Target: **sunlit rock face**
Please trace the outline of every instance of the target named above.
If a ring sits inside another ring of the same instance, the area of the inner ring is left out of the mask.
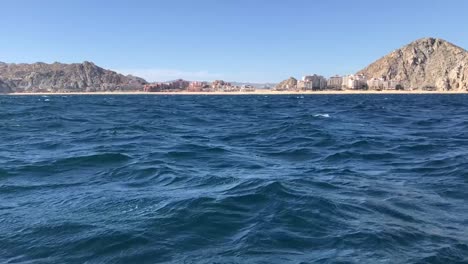
[[[426,89],[430,88],[436,90],[443,91],[447,90],[460,91],[468,90],[468,52],[464,49],[441,39],[431,38],[424,38],[413,42],[389,54],[373,63],[357,73],[366,75],[369,78],[384,78],[388,80],[394,80],[400,83],[407,89]]]

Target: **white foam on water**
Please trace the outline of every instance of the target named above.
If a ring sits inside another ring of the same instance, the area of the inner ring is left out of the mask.
[[[315,114],[314,117],[319,117],[328,118],[331,116],[328,114]]]

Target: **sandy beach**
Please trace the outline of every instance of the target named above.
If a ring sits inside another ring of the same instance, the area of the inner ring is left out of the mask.
[[[21,96],[34,95],[336,95],[359,94],[467,94],[468,91],[411,91],[407,90],[403,91],[389,90],[383,91],[367,90],[354,90],[334,91],[330,90],[324,91],[281,91],[261,90],[257,90],[254,92],[189,92],[185,91],[181,92],[144,92],[140,91],[134,92],[123,92],[119,91],[115,92],[70,92],[64,93],[60,92],[54,93],[14,93],[2,94],[5,95],[17,95]]]

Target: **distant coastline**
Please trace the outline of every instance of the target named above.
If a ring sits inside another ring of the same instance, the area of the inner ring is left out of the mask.
[[[5,93],[0,95],[11,95],[26,96],[43,95],[41,96],[54,95],[156,95],[154,96],[161,95],[340,95],[363,94],[468,94],[468,91],[426,91],[416,90],[412,91],[408,90],[386,90],[382,91],[368,90],[349,90],[335,91],[331,90],[319,91],[283,91],[261,90],[255,90],[257,91],[245,92],[190,92],[186,91],[174,92],[154,92],[132,91],[124,92],[120,91],[112,92],[59,92],[51,93],[53,92],[15,93]]]
[[[444,40],[433,38],[424,38],[415,41],[385,56],[354,74],[342,75],[335,75],[328,78],[318,74],[304,75],[301,80],[291,77],[276,84],[270,83],[250,83],[228,82],[223,80],[205,81],[192,81],[181,79],[162,82],[148,82],[142,78],[130,75],[125,75],[102,68],[89,61],[69,64],[57,63],[49,64],[40,62],[31,64],[0,63],[0,93],[27,94],[47,94],[51,93],[64,94],[141,94],[145,93],[168,94],[236,95],[255,94],[385,94],[416,93],[420,94],[433,93],[468,93],[468,54],[466,50]]]

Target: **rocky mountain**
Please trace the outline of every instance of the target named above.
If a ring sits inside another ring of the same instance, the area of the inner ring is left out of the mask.
[[[55,63],[49,64],[39,62],[32,64],[20,64],[0,63],[0,90],[18,92],[36,92],[40,91],[47,92],[82,92],[107,91],[141,90],[146,81],[140,78],[132,76],[126,76],[97,66],[93,63],[86,61],[82,63],[70,64]]]
[[[378,60],[357,73],[364,74],[368,79],[373,77],[378,78],[383,77],[389,80],[394,80],[402,84],[405,89],[430,89],[442,91],[446,90],[461,91],[468,90],[468,52],[464,49],[441,39],[431,38],[424,38],[413,42],[397,50]]]
[[[295,88],[297,85],[297,79],[293,78],[295,77],[290,77],[290,78],[281,82],[275,86],[275,89],[278,90],[285,90]]]

